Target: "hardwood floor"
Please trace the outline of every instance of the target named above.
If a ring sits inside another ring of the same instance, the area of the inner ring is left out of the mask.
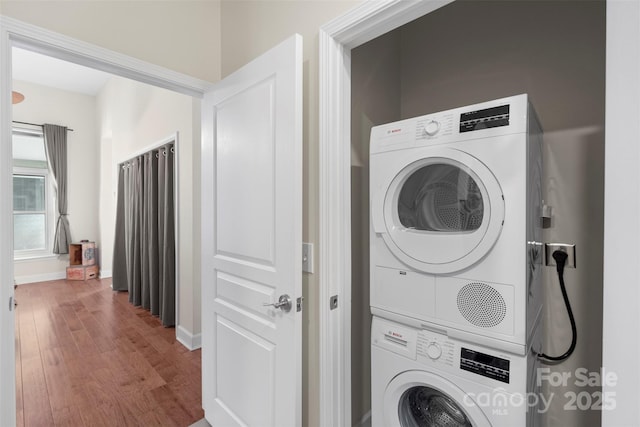
[[[201,406],[201,354],[199,350],[190,352],[175,340],[175,328],[163,328],[159,321],[147,311],[128,304],[128,293],[116,293],[110,289],[110,280],[94,280],[85,282],[63,280],[21,285],[16,290],[16,382],[18,426],[50,426],[57,425],[80,426],[188,426],[204,416]]]

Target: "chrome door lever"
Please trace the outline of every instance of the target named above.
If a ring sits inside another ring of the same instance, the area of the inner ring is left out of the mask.
[[[279,297],[279,298],[278,302],[274,303],[263,303],[263,306],[272,306],[275,308],[279,308],[283,311],[285,312],[289,312],[291,310],[292,306],[292,301],[289,295],[285,294],[284,294]]]

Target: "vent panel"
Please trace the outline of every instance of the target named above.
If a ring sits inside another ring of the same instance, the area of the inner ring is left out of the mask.
[[[462,287],[458,293],[457,300],[458,309],[463,317],[472,324],[479,327],[488,328],[494,327],[500,324],[504,319],[506,315],[506,304],[502,295],[493,287],[487,284],[478,282],[473,282]]]

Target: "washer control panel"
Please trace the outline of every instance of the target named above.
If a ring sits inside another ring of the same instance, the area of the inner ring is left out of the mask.
[[[427,361],[435,362],[439,364],[443,364],[449,366],[454,366],[455,345],[452,341],[448,340],[446,335],[440,334],[426,330],[422,330],[418,332],[417,341],[417,355]]]
[[[458,339],[449,337],[447,332],[440,332],[429,325],[423,324],[419,327],[402,324],[374,316],[372,320],[372,345],[397,354],[439,371],[454,374],[482,384],[487,384],[487,380],[483,380],[479,377],[487,378],[509,385],[511,377],[516,384],[523,380],[520,373],[527,362],[522,359],[510,359],[508,355],[502,353],[492,354],[490,349],[486,349]]]
[[[510,364],[509,360],[476,351],[462,347],[460,355],[460,369],[475,373],[479,375],[494,379],[508,384],[510,371],[509,370]]]

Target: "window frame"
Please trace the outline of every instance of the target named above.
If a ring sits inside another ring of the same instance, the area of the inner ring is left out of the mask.
[[[54,210],[55,202],[55,189],[54,180],[48,166],[44,168],[17,166],[14,165],[12,171],[12,179],[16,176],[34,176],[43,177],[45,182],[44,186],[45,190],[45,211],[16,211],[12,206],[13,218],[18,214],[39,213],[44,212],[45,216],[45,249],[37,249],[13,250],[14,254],[14,261],[50,257],[54,256],[53,249],[55,214]],[[44,136],[42,131],[37,131],[29,129],[14,128],[11,135],[20,134],[41,137],[44,145]],[[14,221],[14,231],[15,229],[15,219]]]

